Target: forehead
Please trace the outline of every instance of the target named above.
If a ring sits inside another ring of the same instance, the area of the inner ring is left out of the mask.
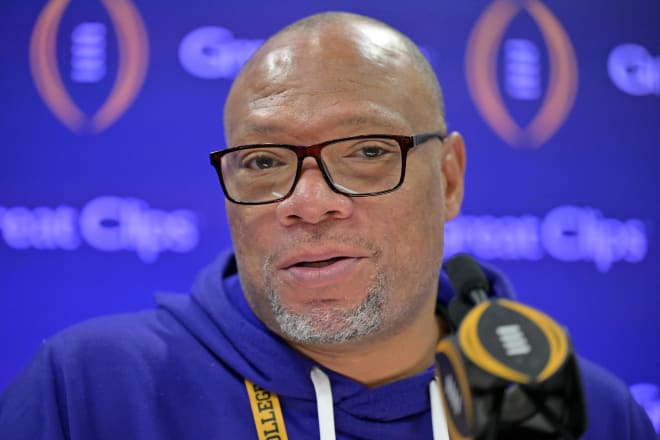
[[[344,128],[350,130],[362,131],[381,127],[380,134],[393,133],[407,125],[407,121],[394,112],[389,112],[385,109],[380,109],[375,105],[360,105],[348,110],[338,109],[338,111],[326,111],[317,118],[331,124],[339,129]],[[259,111],[255,109],[242,120],[240,129],[245,134],[251,134],[269,136],[290,132],[290,118],[278,118],[279,112]]]
[[[247,138],[257,140],[260,136],[284,133],[293,137],[305,137],[308,142],[326,140],[328,135],[323,133],[335,128],[339,135],[360,134],[355,131],[376,130],[404,134],[414,129],[414,125],[424,114],[419,108],[424,108],[427,93],[419,73],[413,68],[405,47],[392,33],[382,29],[333,29],[303,35],[298,33],[283,36],[269,47],[265,47],[250,63],[232,88],[225,110],[226,133],[230,144],[245,142]],[[308,133],[318,133],[319,138],[309,140]]]

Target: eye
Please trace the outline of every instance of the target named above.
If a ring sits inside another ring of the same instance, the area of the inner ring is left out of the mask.
[[[345,149],[341,156],[348,158],[368,160],[376,160],[388,158],[392,154],[399,154],[399,148],[397,144],[389,143],[385,140],[377,139],[370,139],[372,140],[363,141],[353,145],[349,144],[345,145]]]
[[[257,169],[264,169],[271,168],[277,164],[273,157],[263,156],[264,155],[253,158],[246,164],[248,168]]]
[[[384,149],[378,146],[366,146],[358,150],[357,154],[361,155],[367,158],[376,158],[381,156],[387,153],[388,152]]]
[[[271,152],[265,151],[251,151],[240,158],[239,167],[243,169],[255,170],[255,171],[271,169],[282,165],[283,163],[277,155]]]

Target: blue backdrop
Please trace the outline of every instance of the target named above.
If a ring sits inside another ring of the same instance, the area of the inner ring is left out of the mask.
[[[600,2],[495,0],[321,1],[298,0],[272,1],[167,0],[37,1],[9,0],[0,5],[0,94],[4,101],[0,113],[0,391],[25,366],[43,339],[71,324],[99,315],[151,307],[155,291],[187,291],[198,269],[229,244],[222,192],[208,160],[208,152],[223,146],[222,107],[232,79],[244,61],[267,36],[300,17],[324,10],[346,10],[374,16],[399,28],[421,46],[437,72],[444,88],[449,127],[464,133],[468,148],[467,194],[462,216],[447,225],[447,254],[465,250],[500,267],[511,277],[520,300],[546,311],[568,328],[578,352],[612,370],[634,389],[660,427],[659,283],[660,163],[660,2],[648,0],[605,0]]]

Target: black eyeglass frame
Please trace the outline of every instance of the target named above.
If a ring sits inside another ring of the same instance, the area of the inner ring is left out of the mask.
[[[436,131],[411,135],[374,134],[360,135],[331,140],[308,146],[301,146],[269,143],[244,145],[210,152],[210,161],[217,173],[226,198],[233,203],[244,205],[260,205],[274,203],[284,200],[293,193],[300,177],[304,159],[308,157],[314,158],[325,180],[333,192],[352,197],[365,197],[386,194],[397,190],[403,183],[405,178],[407,155],[409,150],[432,139],[437,137],[443,144],[447,136],[441,131]],[[393,187],[383,191],[364,193],[352,193],[344,191],[336,187],[321,157],[321,150],[326,146],[340,142],[364,139],[381,138],[396,141],[401,150],[401,175],[397,184]],[[288,192],[281,197],[271,200],[255,202],[240,201],[231,197],[223,180],[221,162],[224,155],[237,151],[264,147],[287,149],[296,153],[298,160],[295,175],[291,187]]]

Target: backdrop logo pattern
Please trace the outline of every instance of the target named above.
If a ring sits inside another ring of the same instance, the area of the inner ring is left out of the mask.
[[[43,9],[34,27],[30,44],[30,66],[35,85],[47,106],[64,125],[76,133],[86,132],[97,133],[103,131],[115,122],[126,110],[134,100],[142,85],[147,70],[149,46],[146,31],[139,13],[130,0],[100,0],[109,15],[117,35],[119,59],[117,74],[114,83],[107,99],[93,115],[89,116],[82,112],[67,92],[59,72],[56,47],[58,28],[70,0],[50,0]]]
[[[486,121],[497,134],[510,145],[518,147],[538,147],[547,141],[561,126],[573,105],[577,91],[578,73],[576,57],[569,38],[558,20],[547,7],[538,0],[495,0],[486,10],[478,20],[468,40],[465,65],[468,87],[478,109]],[[542,104],[533,119],[523,128],[516,122],[507,109],[501,94],[497,79],[498,51],[502,44],[503,35],[515,17],[523,12],[527,12],[540,30],[549,55],[549,75],[548,84]]]
[[[245,39],[235,38],[231,30],[217,26],[204,26],[195,29],[187,34],[180,43],[178,54],[181,65],[187,72],[196,77],[206,79],[232,79],[236,77],[243,65],[263,43],[264,39]]]
[[[547,257],[567,263],[592,262],[600,272],[607,273],[615,263],[623,261],[634,264],[642,262],[648,253],[650,239],[645,222],[637,218],[624,219],[608,218],[599,210],[592,207],[581,207],[561,204],[540,217],[529,213],[521,216],[462,215],[446,224],[445,241],[445,255],[451,255],[461,252],[469,253],[483,259],[534,261]]]
[[[660,57],[653,57],[645,47],[635,44],[620,44],[612,50],[608,58],[608,73],[613,83],[622,91],[631,95],[660,95]]]
[[[167,211],[150,207],[146,201],[132,197],[123,197],[112,195],[103,195],[90,200],[80,209],[62,204],[55,208],[44,206],[33,208],[22,206],[0,206],[0,244],[3,240],[9,248],[17,250],[29,249],[77,251],[83,243],[94,249],[105,252],[134,251],[144,263],[153,263],[162,252],[171,251],[181,253],[192,252],[198,244],[200,235],[197,214],[187,209],[178,209]]]

